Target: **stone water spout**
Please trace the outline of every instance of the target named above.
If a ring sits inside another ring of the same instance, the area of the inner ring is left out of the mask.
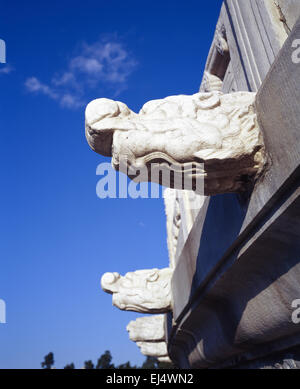
[[[257,121],[254,103],[256,93],[248,92],[238,92],[226,94],[216,91],[207,93],[197,93],[190,96],[184,95],[173,96],[147,102],[138,114],[130,110],[124,103],[103,98],[97,99],[89,103],[86,109],[86,137],[91,148],[99,154],[112,157],[112,164],[115,169],[124,171],[124,166],[130,170],[125,170],[130,178],[142,181],[154,181],[178,189],[191,189],[197,191],[196,180],[203,180],[200,194],[213,195],[222,193],[242,191],[260,175],[265,163],[263,139]],[[169,183],[162,182],[161,175],[154,174],[151,168],[153,164],[174,173],[183,172],[192,180],[192,187],[184,188],[181,180],[171,179]],[[137,177],[139,169],[148,173]]]

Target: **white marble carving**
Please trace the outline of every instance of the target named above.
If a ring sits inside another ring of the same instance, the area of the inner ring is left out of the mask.
[[[167,230],[167,242],[169,257],[170,268],[175,268],[175,258],[177,243],[181,222],[181,216],[179,206],[179,202],[177,196],[177,190],[169,188],[164,189],[164,196],[165,210],[167,222],[166,224]]]
[[[122,276],[118,273],[106,273],[102,276],[101,283],[102,289],[108,293],[113,294],[112,301],[115,306],[122,310],[132,311],[144,313],[165,313],[171,310],[171,278],[173,270],[169,268],[160,269],[140,270],[133,272],[129,272],[124,276]]]
[[[205,92],[220,91],[221,91],[223,84],[222,80],[217,76],[212,74],[207,71],[205,71],[203,77],[203,79],[201,85],[201,91]]]
[[[138,342],[136,343],[140,349],[141,353],[146,356],[161,357],[167,357],[168,355],[167,346],[165,342]]]
[[[216,27],[213,42],[208,55],[205,67],[205,71],[203,77],[200,88],[200,92],[222,91],[224,85],[224,78],[230,61],[230,57],[229,46],[227,41],[226,30],[224,25],[220,20]]]
[[[226,32],[224,24],[220,24],[218,23],[216,27],[214,38],[213,43],[214,41],[215,46],[220,54],[225,55],[223,54],[229,53],[229,47],[227,41]]]
[[[129,337],[133,342],[142,341],[146,341],[148,342],[153,341],[157,342],[158,341],[164,341],[165,339],[164,319],[164,315],[154,315],[152,316],[138,317],[135,321],[130,321],[126,328],[129,333]]]
[[[155,164],[173,172],[183,171],[194,180],[204,180],[204,195],[210,195],[243,190],[247,181],[256,177],[260,172],[264,164],[263,140],[258,126],[254,104],[255,94],[250,92],[240,92],[225,94],[218,92],[199,93],[189,96],[183,95],[166,97],[165,99],[149,101],[143,106],[138,115],[130,110],[124,103],[103,98],[92,101],[86,108],[86,135],[88,142],[93,150],[106,156],[112,156],[112,163],[115,169],[127,172],[130,178],[140,181],[154,181],[166,185],[157,174],[152,174],[151,169]],[[178,189],[191,189],[182,186],[181,182],[171,180],[168,186]],[[147,171],[147,175],[140,176],[140,170]],[[124,170],[124,166],[132,170],[128,171]]]

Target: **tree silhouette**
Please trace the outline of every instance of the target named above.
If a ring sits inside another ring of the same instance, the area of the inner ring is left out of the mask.
[[[42,368],[47,369],[51,369],[51,368],[54,364],[54,356],[53,352],[51,352],[45,356],[44,359],[44,360],[41,364]]]
[[[123,364],[120,364],[120,365],[115,368],[117,369],[137,369],[137,367],[135,366],[131,366],[130,362],[129,361]]]
[[[68,364],[63,368],[66,369],[75,369],[75,367],[74,363],[70,363],[72,364]]]
[[[111,364],[112,358],[111,354],[109,350],[106,350],[100,357],[97,362],[96,369],[113,369],[115,368],[114,364]]]
[[[86,361],[84,363],[84,369],[94,369],[94,365],[92,361],[90,360]]]
[[[131,366],[129,361],[118,366],[116,366],[112,363],[112,356],[109,350],[106,350],[99,358],[95,367],[92,360],[84,361],[84,369],[170,369],[176,367],[171,363],[165,362],[161,362],[156,358],[151,356],[147,356],[144,362],[141,367]],[[51,352],[45,356],[44,360],[41,364],[42,368],[46,369],[50,369],[54,364],[54,354]],[[64,369],[75,369],[74,363],[70,363],[65,366]]]
[[[164,362],[158,361],[157,365],[157,369],[175,369],[175,367],[171,361],[171,363],[169,362]]]

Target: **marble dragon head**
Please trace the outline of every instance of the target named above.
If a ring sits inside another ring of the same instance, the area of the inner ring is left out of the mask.
[[[149,101],[142,108],[138,114],[129,109],[125,103],[104,98],[96,99],[89,103],[86,109],[86,138],[91,148],[99,154],[112,157],[112,164],[115,169],[125,171],[129,177],[135,179],[139,176],[140,181],[152,181],[178,189],[191,189],[197,191],[196,180],[203,180],[204,193],[199,194],[211,195],[230,192],[238,192],[244,190],[246,184],[258,177],[264,165],[264,149],[262,136],[257,121],[254,103],[256,93],[248,92],[238,92],[226,94],[216,91],[205,93],[199,93],[189,96],[185,95],[171,96],[162,99]],[[161,175],[154,174],[152,168],[155,164],[159,168],[163,167],[171,173],[186,174],[192,181],[192,187],[187,188],[183,187],[183,180],[171,180],[166,184],[162,180]],[[138,174],[142,169],[146,174]]]

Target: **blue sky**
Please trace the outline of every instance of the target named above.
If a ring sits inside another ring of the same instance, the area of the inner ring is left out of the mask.
[[[101,162],[110,160],[93,152],[87,144],[84,134],[84,107],[90,100],[100,97],[114,98],[122,101],[137,112],[146,101],[175,94],[191,94],[197,92],[222,1],[125,1],[60,1],[44,2],[30,1],[2,1],[0,17],[0,38],[5,40],[7,47],[7,64],[0,64],[0,72],[1,184],[0,298],[5,300],[7,309],[7,324],[0,324],[0,368],[39,368],[44,356],[50,351],[54,352],[57,369],[72,361],[80,368],[87,359],[95,360],[108,348],[116,364],[128,361],[140,365],[144,359],[135,344],[129,340],[125,326],[139,314],[121,311],[111,306],[111,297],[100,289],[100,276],[107,271],[116,271],[122,274],[138,269],[168,266],[164,208],[162,199],[99,199],[96,195],[96,167]]]

